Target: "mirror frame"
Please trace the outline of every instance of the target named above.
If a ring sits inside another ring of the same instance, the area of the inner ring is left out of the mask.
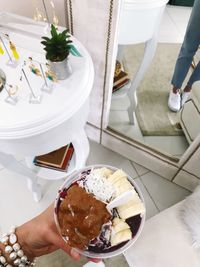
[[[97,50],[101,49],[106,57],[102,59],[95,55],[90,45],[98,36],[87,35],[87,42],[84,38],[81,29],[83,30],[85,26],[81,25],[80,16],[77,15],[77,11],[73,12],[74,8],[78,8],[77,3],[79,1],[65,0],[67,8],[67,16],[68,26],[71,31],[86,47],[92,56],[94,65],[98,70],[98,66],[103,64],[105,73],[104,76],[99,78],[96,72],[93,92],[101,91],[101,108],[97,110],[91,105],[92,110],[95,114],[96,118],[95,122],[89,118],[87,126],[87,132],[89,137],[106,147],[141,165],[171,181],[173,181],[190,190],[192,190],[200,180],[200,170],[198,175],[196,169],[198,165],[198,159],[200,156],[200,133],[185,152],[180,159],[171,156],[161,152],[135,140],[133,140],[109,128],[108,124],[111,101],[114,71],[117,52],[117,43],[119,32],[119,21],[121,9],[124,0],[109,0],[107,6],[105,6],[103,10],[99,11],[97,0],[93,0],[94,4],[96,1],[96,12],[104,12],[103,16],[107,19],[107,24],[102,22],[102,25],[105,35],[98,44]],[[80,1],[84,1],[84,4],[90,7],[90,0],[78,0]],[[188,178],[183,181],[176,177],[180,177],[180,174]],[[98,27],[98,21],[94,21],[93,28]],[[91,26],[88,21],[88,30],[91,30]],[[87,21],[87,17],[89,13],[89,7],[88,12],[84,19]],[[94,101],[94,95],[92,95],[90,100]],[[101,87],[96,86],[98,80],[98,86],[100,81]],[[191,171],[191,166],[194,166],[194,171]]]

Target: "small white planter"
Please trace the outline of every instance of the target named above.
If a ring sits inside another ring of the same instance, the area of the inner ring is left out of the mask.
[[[72,69],[69,62],[68,58],[67,58],[64,60],[59,62],[55,62],[49,61],[49,64],[51,69],[56,75],[58,80],[64,80],[68,78],[71,74],[72,73]]]

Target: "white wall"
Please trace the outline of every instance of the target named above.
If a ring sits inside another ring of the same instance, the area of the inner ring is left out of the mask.
[[[35,9],[34,7],[34,3],[38,3],[38,8],[44,12],[44,11],[42,3],[42,0],[0,0],[0,9],[1,13],[3,11],[15,13],[19,15],[25,16],[33,18],[34,13]],[[66,26],[65,17],[66,12],[65,5],[65,0],[53,0],[55,7],[56,15],[58,16],[59,20],[59,25],[64,26]],[[51,20],[52,17],[52,10],[50,4],[50,0],[45,0],[46,5],[48,9],[48,13]]]

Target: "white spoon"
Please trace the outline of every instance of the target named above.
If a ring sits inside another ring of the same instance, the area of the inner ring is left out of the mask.
[[[119,206],[124,204],[130,200],[132,197],[133,199],[133,197],[136,192],[134,190],[130,190],[128,191],[127,191],[123,193],[119,196],[117,197],[109,203],[108,203],[106,207],[109,212],[111,212],[112,209]]]

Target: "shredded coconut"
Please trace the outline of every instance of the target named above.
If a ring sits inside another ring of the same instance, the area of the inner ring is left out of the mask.
[[[102,175],[102,174],[100,171],[92,170],[90,174],[86,177],[84,186],[85,186],[86,191],[95,195],[96,198],[104,202],[109,202],[115,195],[115,189],[112,184],[108,181],[106,177]]]

